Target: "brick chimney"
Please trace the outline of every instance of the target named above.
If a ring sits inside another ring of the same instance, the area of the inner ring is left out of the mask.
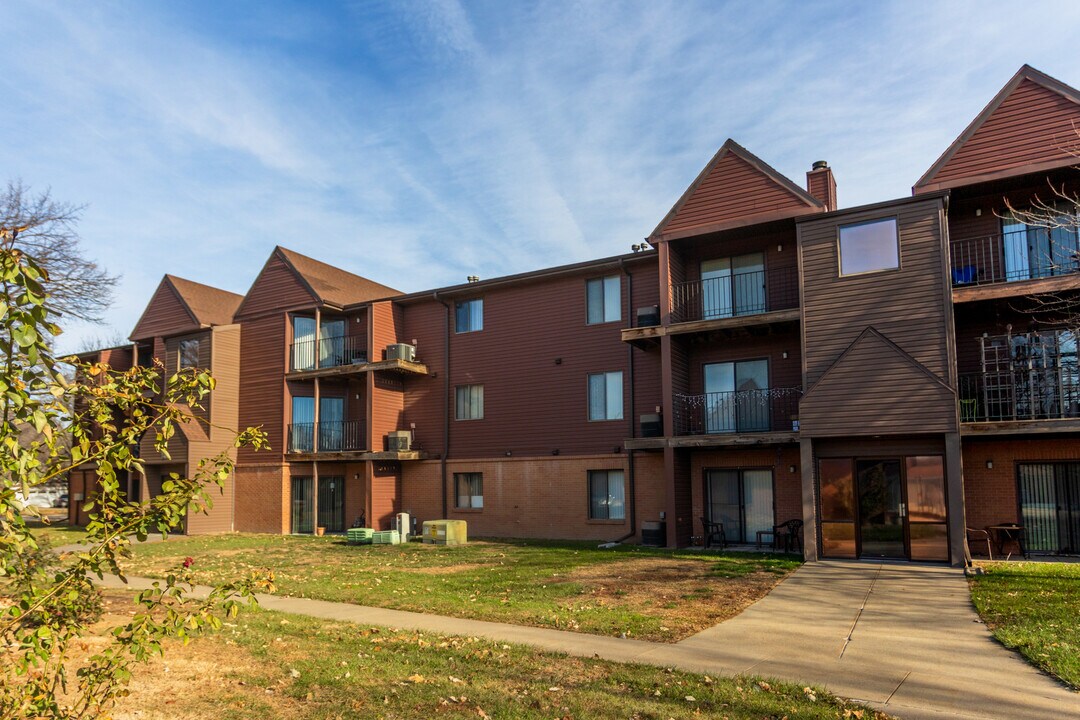
[[[837,192],[835,179],[831,169],[826,161],[821,160],[813,163],[811,171],[807,171],[807,191],[814,197],[824,203],[827,211],[837,210]]]

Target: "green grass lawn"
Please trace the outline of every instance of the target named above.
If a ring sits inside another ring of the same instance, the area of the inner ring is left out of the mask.
[[[38,522],[29,522],[28,525],[34,536],[40,540],[45,539],[52,548],[81,542],[86,537],[83,528],[67,526],[66,521],[55,521],[48,525]]]
[[[1058,677],[1076,689],[1080,689],[1080,564],[1015,562],[981,562],[987,574],[971,578],[972,599],[977,610],[997,639],[1006,646],[1017,650],[1038,667]]]
[[[243,720],[275,720],[279,718],[392,718],[603,719],[782,718],[796,719],[857,718],[867,719],[888,717],[810,687],[750,678],[716,678],[660,668],[570,657],[476,638],[439,636],[257,611],[243,614],[219,635],[202,638],[185,647],[171,643],[163,661],[136,672],[131,694],[117,709],[138,708],[140,718]]]
[[[672,642],[731,617],[761,597],[801,562],[789,556],[742,553],[719,555],[624,546],[600,551],[595,544],[528,541],[486,541],[455,547],[408,544],[397,546],[347,546],[342,539],[267,535],[228,535],[204,537],[175,537],[164,542],[138,546],[125,571],[132,575],[159,577],[190,555],[198,582],[210,584],[230,580],[254,569],[268,568],[274,571],[280,594],[461,617]]]

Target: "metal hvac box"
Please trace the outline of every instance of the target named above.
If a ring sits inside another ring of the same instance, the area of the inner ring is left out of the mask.
[[[426,544],[447,545],[462,545],[467,543],[467,523],[463,520],[432,520],[423,522],[422,542]]]

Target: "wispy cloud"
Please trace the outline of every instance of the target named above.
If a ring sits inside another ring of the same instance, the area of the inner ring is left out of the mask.
[[[799,184],[813,160],[828,159],[836,171],[843,205],[901,196],[1020,65],[1026,61],[1070,83],[1080,80],[1062,58],[1073,57],[1080,9],[1075,3],[1041,4],[1018,11],[1013,3],[951,2],[911,13],[911,2],[853,3],[646,2],[468,3],[452,0],[319,5],[278,0],[255,3],[152,5],[122,2],[82,6],[44,2],[10,2],[0,6],[0,84],[8,109],[0,117],[0,169],[67,200],[90,204],[81,227],[88,250],[125,278],[110,323],[128,333],[164,271],[244,293],[272,246],[280,243],[407,291],[460,281],[473,272],[487,277],[622,252],[648,233],[727,136],[736,139]],[[70,342],[101,331],[76,328]]]

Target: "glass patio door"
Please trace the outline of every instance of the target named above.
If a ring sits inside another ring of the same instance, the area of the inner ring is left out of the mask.
[[[346,364],[344,343],[345,337],[345,321],[340,319],[326,320],[321,321],[319,344],[319,368],[340,366]]]
[[[1025,529],[1027,547],[1030,551],[1052,553],[1080,553],[1080,463],[1041,463],[1021,465],[1018,469],[1022,523]]]
[[[770,426],[769,384],[768,359],[708,364],[704,366],[705,412],[706,433],[745,432],[768,430]]]
[[[310,452],[314,450],[315,419],[314,414],[314,397],[294,396],[292,400],[292,421],[290,426],[289,447],[289,452]]]
[[[711,522],[723,523],[726,537],[729,542],[748,543],[756,541],[757,531],[772,531],[774,524],[773,478],[771,470],[707,470],[706,477],[708,500],[708,515]]]
[[[707,260],[701,263],[701,289],[703,319],[713,319],[759,313],[766,311],[764,279],[764,255],[760,253],[751,253],[739,256]]]
[[[1006,274],[1006,280],[1024,280],[1073,273],[1079,269],[1077,253],[1080,248],[1075,220],[1070,213],[1063,212],[1060,222],[1062,227],[1047,228],[1027,225],[1010,214],[1002,219],[1002,227]]]
[[[344,492],[345,482],[343,476],[321,476],[319,480],[318,513],[318,525],[325,528],[327,532],[345,532]]]
[[[344,429],[344,398],[338,397],[320,397],[320,414],[318,428],[318,451],[339,451],[343,449]]]
[[[292,370],[296,371],[313,370],[315,366],[316,349],[315,344],[316,325],[313,317],[293,316]]]
[[[291,530],[292,534],[314,533],[314,512],[313,481],[312,477],[293,477],[291,481]]]

